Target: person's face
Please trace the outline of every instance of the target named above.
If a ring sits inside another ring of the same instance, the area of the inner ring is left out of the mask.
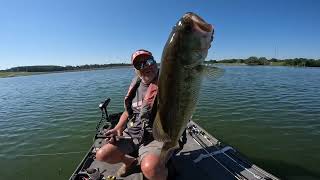
[[[157,65],[155,61],[156,60],[151,59],[148,57],[137,57],[140,59],[137,59],[135,64],[136,72],[140,78],[141,78],[143,83],[149,84],[155,78],[157,74]]]

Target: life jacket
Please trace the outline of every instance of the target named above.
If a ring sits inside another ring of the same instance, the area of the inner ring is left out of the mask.
[[[127,132],[135,139],[137,144],[142,142],[144,143],[153,139],[152,134],[152,127],[153,123],[156,113],[157,106],[156,99],[158,90],[157,79],[158,75],[155,79],[154,82],[150,83],[144,96],[143,99],[142,105],[139,114],[134,114],[132,107],[132,102],[140,85],[141,81],[140,77],[136,76],[132,81],[129,88],[127,95],[125,96],[124,103],[124,107],[125,109],[128,113],[129,117],[129,121],[127,125]],[[131,121],[141,121],[142,126],[139,132],[138,133],[135,131],[130,133],[130,124],[134,122]]]
[[[137,89],[138,89],[141,82],[141,80],[139,77],[135,77],[130,85],[127,95],[125,96],[124,105],[125,109],[128,113],[129,117],[129,124],[131,120],[141,120],[142,122],[142,127],[140,131],[136,136],[132,136],[134,143],[137,144],[143,143],[147,144],[153,140],[152,129],[153,121],[154,121],[157,109],[157,98],[158,88],[157,81],[154,82],[149,85],[146,93],[143,100],[142,106],[140,112],[140,113],[137,118],[135,116],[132,109],[132,102],[134,97],[135,97]],[[185,129],[181,137],[178,142],[179,143],[179,147],[178,151],[180,151],[183,147],[185,143],[186,145],[187,139],[186,131]],[[156,78],[157,79],[159,74],[158,74]]]

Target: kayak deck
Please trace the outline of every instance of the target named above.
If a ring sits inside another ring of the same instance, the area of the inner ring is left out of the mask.
[[[187,127],[187,141],[182,150],[174,155],[170,160],[167,166],[169,171],[169,175],[168,179],[184,180],[189,179],[214,179],[223,180],[246,179],[252,180],[261,179],[270,180],[268,179],[277,180],[278,178],[251,163],[236,150],[230,146],[224,145],[194,122],[190,121]],[[106,143],[103,136],[99,136],[103,133],[98,133],[95,137],[94,143],[87,154],[74,173],[70,178],[70,180],[77,180],[86,176],[86,169],[97,169],[105,177],[99,176],[108,180],[107,176],[115,176],[118,169],[122,165],[121,163],[115,164],[110,164],[95,160],[95,154],[96,150]],[[139,169],[137,172],[124,178],[116,177],[117,180],[140,180],[145,179]],[[104,128],[111,128],[107,125],[103,125]]]

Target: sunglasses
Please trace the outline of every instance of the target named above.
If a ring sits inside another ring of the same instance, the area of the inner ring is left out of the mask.
[[[140,70],[144,69],[151,66],[152,65],[156,64],[156,61],[153,59],[146,59],[148,60],[140,61],[134,64],[135,69]]]

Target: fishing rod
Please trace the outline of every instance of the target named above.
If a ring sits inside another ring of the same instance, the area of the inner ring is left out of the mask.
[[[250,171],[250,170],[239,163],[229,155],[225,153],[227,151],[221,151],[222,155],[223,154],[238,165],[242,168],[244,169],[253,175],[255,178],[260,179],[265,179],[265,178],[255,174],[254,172]],[[204,132],[198,129],[200,135],[201,135],[212,145],[213,145],[215,144],[211,142],[209,138],[204,134],[206,133],[202,133]],[[266,176],[269,176],[264,172],[263,172],[258,169],[256,169],[257,171]],[[251,166],[248,162],[242,161],[243,162],[250,166]]]
[[[189,131],[189,133],[193,139],[194,139],[196,143],[200,145],[205,152],[219,164],[232,175],[237,179],[240,180],[246,180],[246,178],[239,174],[235,172],[231,172],[227,167],[211,154],[206,148],[208,148],[208,146],[204,144],[204,142],[200,139],[198,139],[200,138],[193,135],[196,134],[199,130],[195,127],[194,126],[194,125],[188,127]]]
[[[264,180],[265,178],[255,174],[254,172],[250,171],[250,170],[239,163],[229,155],[225,153],[227,151],[219,151],[223,154],[238,165],[239,166],[251,174],[256,178],[259,179]],[[204,132],[196,127],[195,125],[192,125],[191,128],[195,134],[198,134],[205,138],[211,145],[215,146],[216,145],[212,142],[210,140],[208,136],[206,136]],[[266,176],[268,175],[266,174],[265,173],[258,170],[257,171],[259,172]],[[209,147],[205,144],[204,145],[205,147]],[[244,162],[248,165],[251,165],[246,162]],[[211,153],[210,156],[212,156]]]

